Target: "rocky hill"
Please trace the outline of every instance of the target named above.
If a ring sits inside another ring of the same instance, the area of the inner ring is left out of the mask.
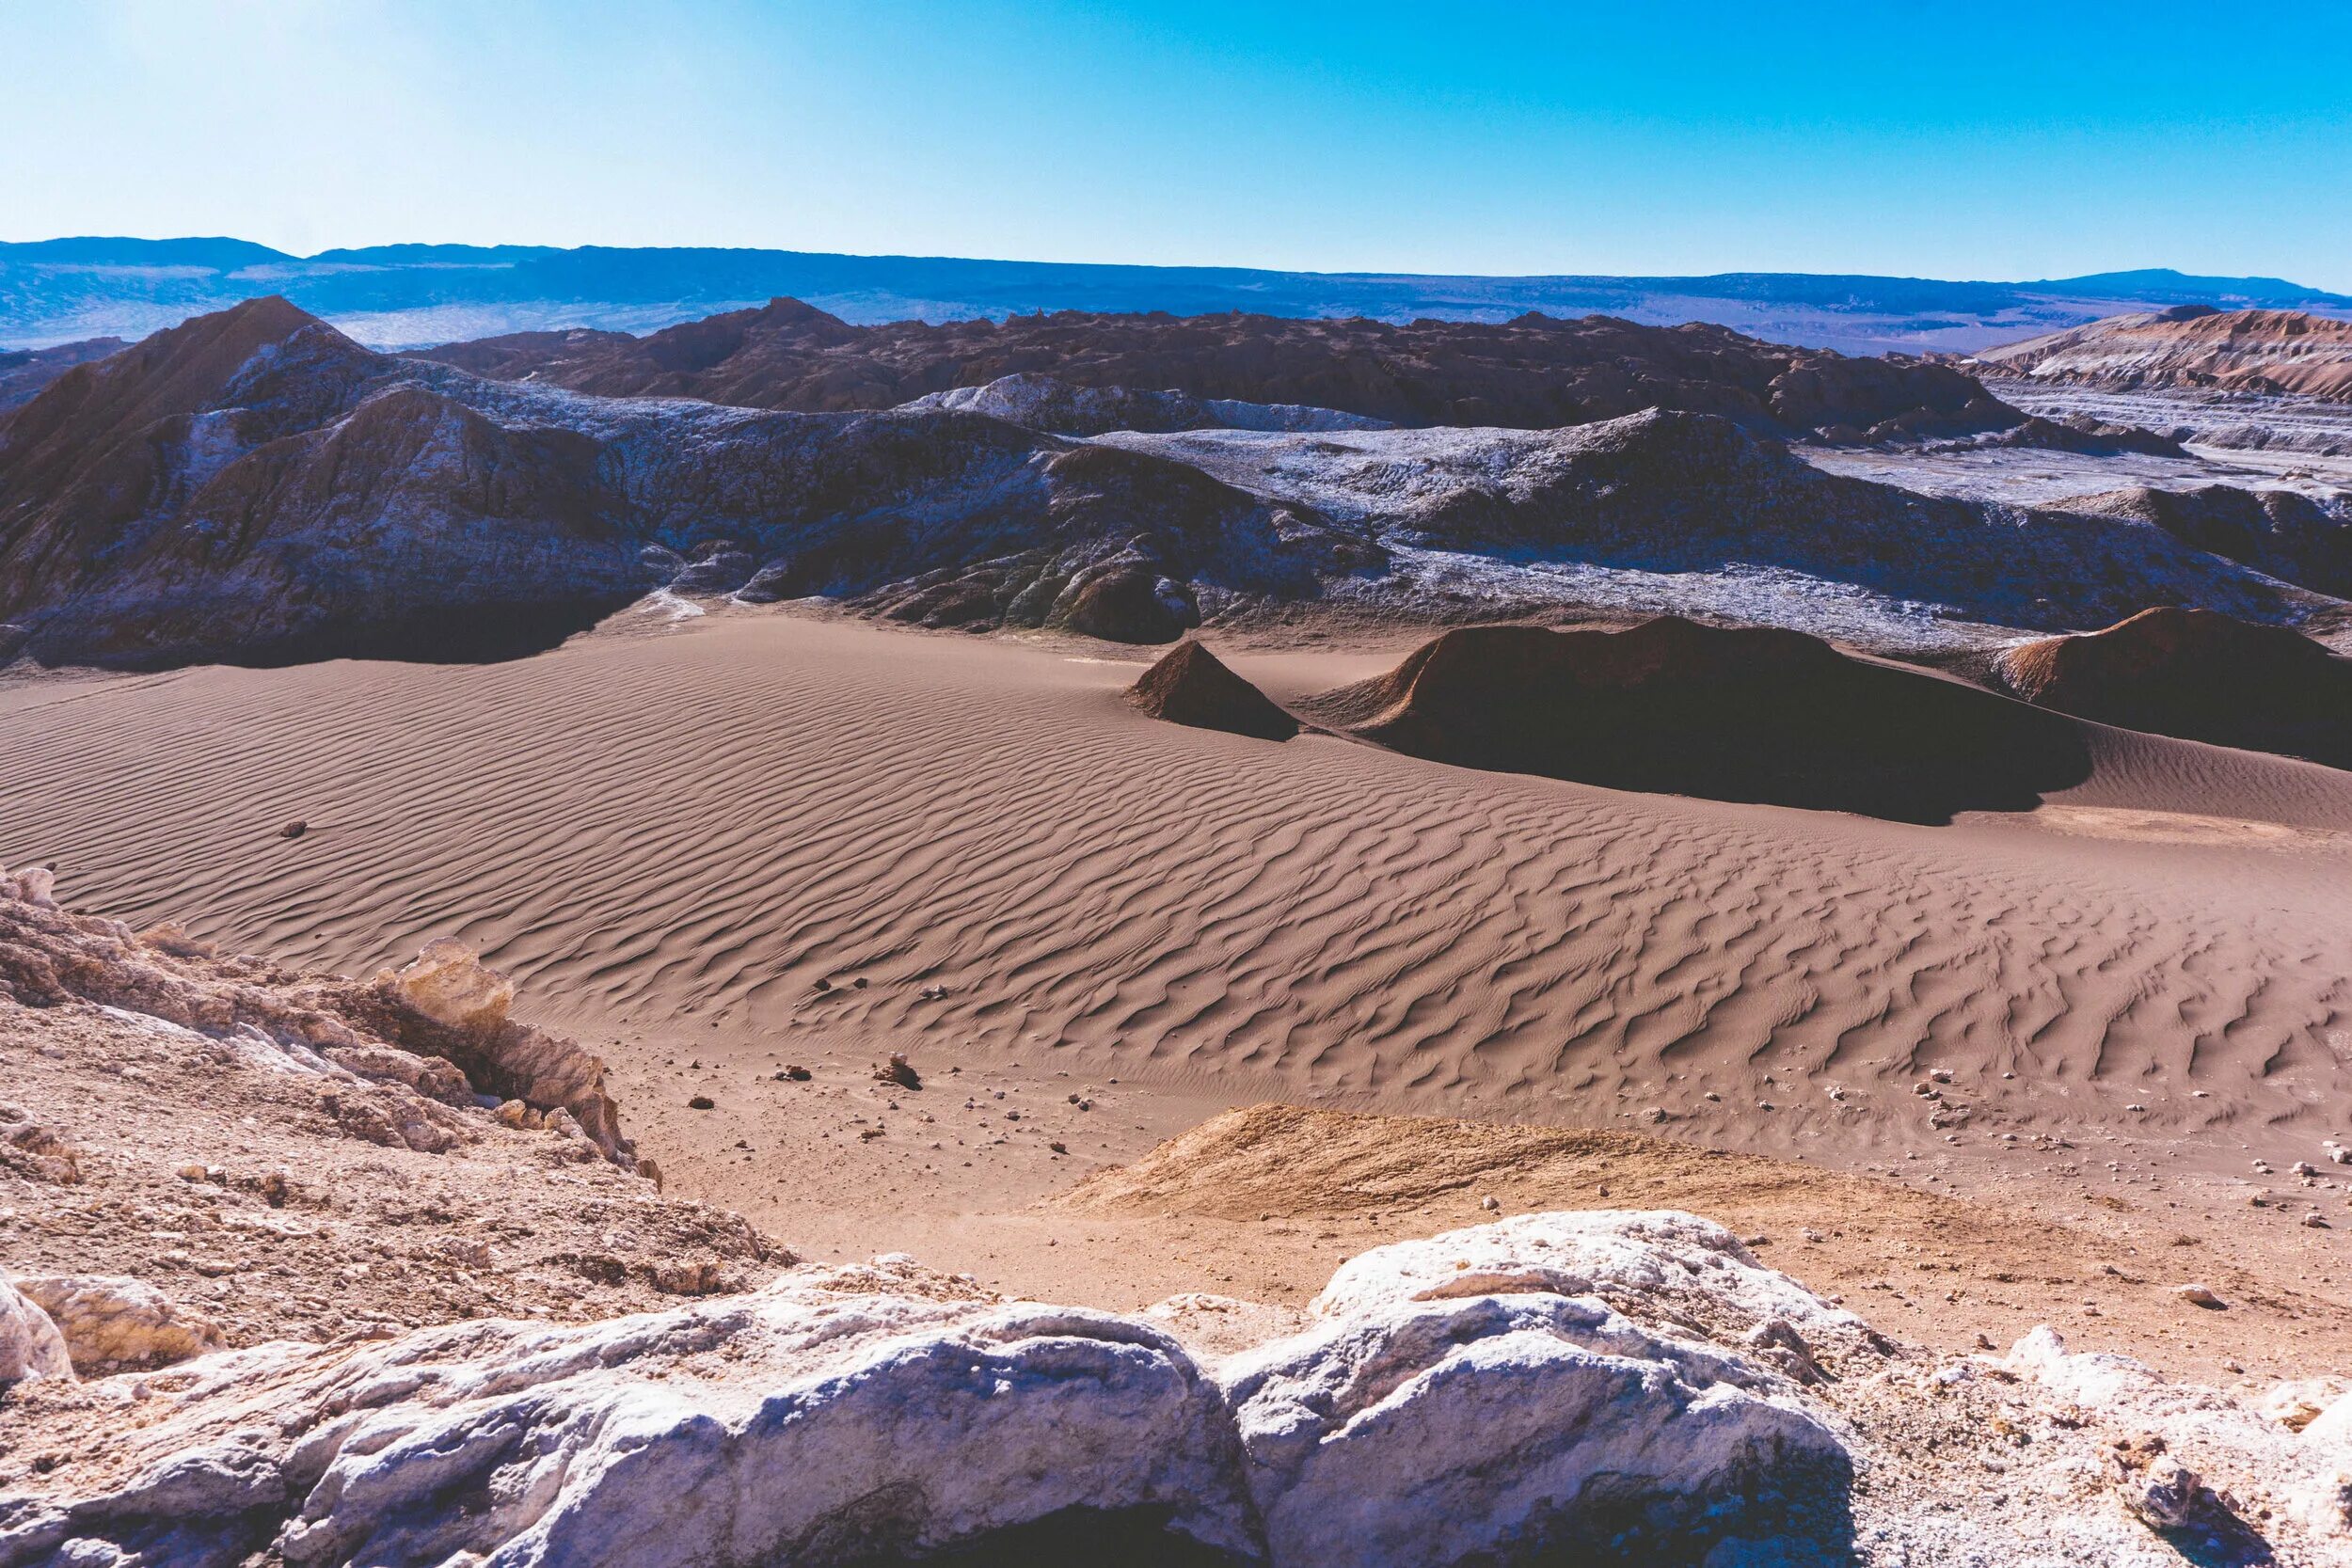
[[[281,300],[263,299],[160,333],[120,356],[68,373],[0,428],[0,615],[16,626],[12,641],[43,658],[139,663],[199,657],[294,658],[361,652],[466,658],[539,645],[663,584],[756,597],[882,594],[876,606],[935,624],[1047,625],[1138,641],[1167,641],[1199,619],[1201,596],[1313,593],[1321,580],[1381,563],[1368,534],[1239,493],[1189,467],[1140,453],[1077,445],[980,415],[945,410],[823,415],[765,414],[684,403],[615,402],[495,384],[445,368],[372,354]]]
[[[475,659],[539,648],[657,589],[751,603],[814,595],[934,627],[1055,627],[1127,641],[1168,642],[1192,626],[1316,599],[1415,621],[1490,619],[1569,604],[1721,615],[1909,645],[1974,634],[1938,629],[1956,621],[2056,631],[2113,621],[2153,603],[2192,603],[2258,621],[2297,621],[2332,604],[2270,575],[2126,515],[2022,511],[1829,475],[1743,426],[1765,404],[1718,413],[1654,409],[1561,429],[1362,429],[1298,405],[1024,390],[989,405],[1050,424],[1076,406],[1246,419],[1256,426],[1068,436],[938,400],[871,411],[761,411],[675,398],[607,398],[373,353],[280,299],[262,299],[190,322],[62,376],[0,423],[0,656],[142,666],[212,657],[267,662],[344,655]],[[1789,414],[1815,385],[1802,365],[1780,371],[1758,394]],[[1710,363],[1707,330],[1664,333]],[[793,318],[819,336],[855,331],[802,311]],[[1687,384],[1737,405],[1736,380]]]
[[[102,338],[71,342],[39,350],[0,350],[0,414],[29,401],[43,388],[76,365],[105,357],[125,346],[121,339]]]
[[[1979,352],[1973,356],[1997,373],[2124,391],[2155,388],[2202,388],[2246,394],[2293,394],[2352,402],[2352,322],[2293,309],[2217,309],[2209,306],[2185,305],[2162,311],[2123,315]]]
[[[685,396],[730,404],[815,411],[885,407],[1017,375],[1045,375],[1077,388],[1169,388],[1196,399],[1314,406],[1396,424],[1549,428],[1625,416],[1652,406],[1720,415],[1761,432],[1850,439],[1955,436],[2016,427],[2025,418],[1947,366],[1789,349],[1704,324],[1664,328],[1598,315],[1569,321],[1531,313],[1504,323],[1287,319],[1265,315],[1060,314],[856,327],[798,300],[777,299],[759,309],[722,314],[639,338],[610,332],[528,333],[423,351],[421,356],[503,380],[532,380],[610,396]]]

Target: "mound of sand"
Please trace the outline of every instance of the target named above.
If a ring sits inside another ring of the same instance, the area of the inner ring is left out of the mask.
[[[2005,650],[1995,660],[1996,672],[2017,695],[2036,705],[2124,727],[2305,758],[2352,768],[2352,662],[2290,629],[2252,625],[2209,610],[2168,607],[2152,609],[2099,632],[2035,641]]]
[[[1713,627],[1662,616],[1620,632],[1483,626],[1450,631],[1423,645],[1390,673],[1321,701],[1356,734],[1410,754],[1469,767],[1536,773],[1622,789],[1849,812],[1936,824],[1963,810],[2030,810],[2044,793],[2082,784],[2091,769],[2082,736],[2019,705],[1933,674],[1851,657],[1807,635],[1776,629]]]
[[[1233,673],[1199,641],[1187,639],[1154,663],[1125,693],[1130,704],[1152,717],[1196,727],[1279,741],[1297,734],[1298,721]]]

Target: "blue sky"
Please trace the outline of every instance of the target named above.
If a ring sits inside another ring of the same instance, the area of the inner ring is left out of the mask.
[[[747,245],[809,249],[1351,270],[1508,273],[1793,270],[2025,278],[2148,265],[2272,275],[2352,292],[2352,0],[2322,4],[1079,4],[1065,0],[609,3],[584,0],[0,0],[0,239],[78,233],[231,234],[298,251],[394,241]]]

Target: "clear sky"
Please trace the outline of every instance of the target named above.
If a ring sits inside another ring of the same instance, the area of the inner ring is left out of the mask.
[[[2352,4],[1886,3],[1606,4],[1003,0],[0,0],[0,236],[231,234],[295,251],[398,241],[731,245],[882,253],[1475,273],[1805,270],[2014,279],[2160,264],[2198,273],[2270,275],[2352,292]]]

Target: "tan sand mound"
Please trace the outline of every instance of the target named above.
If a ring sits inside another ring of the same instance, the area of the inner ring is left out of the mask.
[[[2161,1224],[2137,1225],[2102,1202],[2090,1207],[2107,1224],[2057,1222],[2017,1202],[1933,1194],[1884,1178],[1824,1170],[1803,1163],[1706,1149],[1661,1135],[1445,1118],[1354,1114],[1266,1103],[1232,1110],[1164,1142],[1129,1164],[1098,1172],[1050,1202],[1051,1212],[1122,1226],[1143,1239],[1180,1222],[1201,1227],[1244,1274],[1275,1267],[1317,1227],[1351,1247],[1526,1212],[1691,1208],[1726,1224],[1774,1266],[1865,1309],[1878,1327],[1915,1341],[1963,1350],[1979,1334],[2005,1343],[2045,1321],[2077,1321],[2103,1344],[2210,1376],[2233,1358],[2281,1369],[2339,1359],[2352,1348],[2352,1314],[2327,1279],[2320,1251],[2304,1260],[2175,1239],[2187,1219],[2171,1210]],[[2175,1286],[2192,1269],[2233,1306],[2226,1312],[2185,1315]]]
[[[1299,722],[1247,681],[1234,674],[1201,643],[1188,639],[1155,662],[1125,693],[1129,703],[1146,715],[1182,724],[1278,741],[1287,739],[1298,732]]]
[[[1996,672],[2019,696],[2039,705],[2128,728],[2302,757],[2341,768],[2352,768],[2352,662],[2291,629],[2253,625],[2204,610],[2167,607],[2149,610],[2099,632],[2041,640],[2007,649],[1995,659]]]
[[[2030,810],[2044,793],[2081,784],[2091,769],[2081,736],[2018,705],[1939,676],[1853,658],[1805,634],[1765,628],[1718,628],[1666,615],[1619,632],[1503,626],[1451,630],[1422,646],[1389,674],[1325,700],[1360,736],[1411,754],[1469,767],[1537,773],[1615,788],[1856,813],[1921,823],[1944,823],[1961,810]]]

